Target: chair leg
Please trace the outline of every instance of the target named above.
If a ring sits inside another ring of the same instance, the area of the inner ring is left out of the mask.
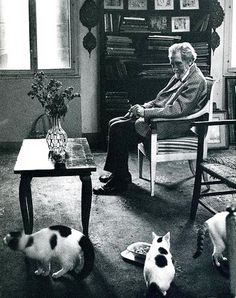
[[[190,170],[193,175],[194,177],[196,172],[195,166],[196,162],[195,160],[194,160],[188,160]]]
[[[150,188],[152,198],[154,196],[155,186],[156,170],[156,156],[154,155],[151,156],[150,165]]]
[[[195,220],[196,215],[199,201],[201,190],[201,182],[203,171],[200,169],[196,171],[194,186],[193,194],[192,198],[191,207],[190,216],[190,220]]]
[[[143,160],[144,156],[142,152],[138,149],[138,164],[139,178],[143,179],[141,178],[143,178],[142,172],[143,174]]]
[[[208,174],[205,172],[203,172],[203,180],[204,182],[208,182],[209,181],[208,178]],[[210,189],[210,185],[208,184],[207,183],[206,187],[209,192]]]

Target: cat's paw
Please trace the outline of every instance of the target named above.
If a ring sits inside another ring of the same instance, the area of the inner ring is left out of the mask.
[[[45,270],[47,271],[43,270],[45,269],[39,268],[34,272],[36,276],[37,274],[39,276],[40,275],[44,276],[48,276],[50,272],[49,270]]]
[[[62,276],[60,273],[57,272],[52,274],[52,278],[56,279]]]
[[[47,271],[43,271],[42,274],[42,276],[48,276],[50,272],[48,269]]]
[[[42,275],[43,273],[43,269],[42,268],[38,268],[34,273],[36,274],[34,275]]]

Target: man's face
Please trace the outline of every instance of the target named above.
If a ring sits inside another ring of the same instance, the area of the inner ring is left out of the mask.
[[[188,70],[190,67],[191,63],[188,61],[182,60],[181,53],[179,52],[176,53],[171,55],[173,56],[170,57],[170,63],[177,79],[181,79]]]

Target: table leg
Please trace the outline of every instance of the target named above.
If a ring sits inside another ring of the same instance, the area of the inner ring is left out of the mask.
[[[83,231],[84,235],[88,236],[88,231],[90,214],[92,197],[92,189],[91,176],[89,175],[80,175],[80,178],[82,182],[82,186],[81,205],[81,211],[82,223]]]
[[[27,234],[31,234],[33,230],[33,207],[32,202],[31,183],[32,177],[27,175],[22,174],[21,177],[19,189],[19,195],[20,205],[23,223],[25,233]]]

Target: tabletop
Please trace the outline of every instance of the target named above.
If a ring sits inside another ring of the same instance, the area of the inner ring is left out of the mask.
[[[14,173],[26,173],[31,174],[35,176],[58,175],[74,175],[90,173],[93,171],[96,171],[96,167],[93,156],[86,138],[68,138],[66,150],[68,154],[65,164],[61,164],[59,167],[48,157],[49,151],[47,144],[45,139],[24,139],[19,153],[17,159],[14,169]]]

